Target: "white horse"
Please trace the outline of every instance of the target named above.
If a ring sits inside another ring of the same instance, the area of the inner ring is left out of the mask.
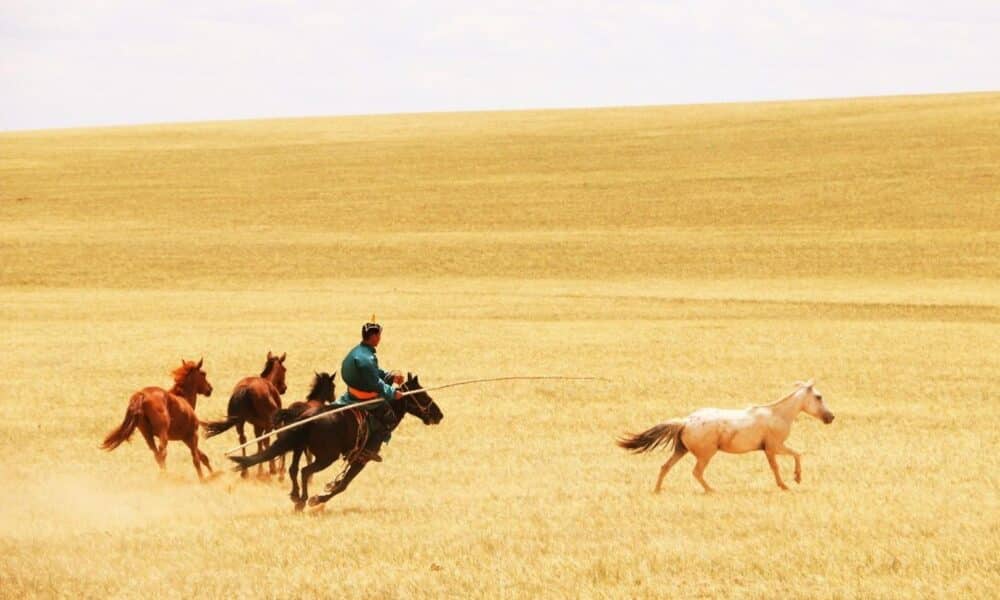
[[[650,451],[659,446],[673,444],[673,454],[661,468],[654,492],[659,493],[664,478],[671,468],[690,450],[698,460],[692,473],[708,493],[714,491],[703,478],[704,469],[718,450],[736,454],[759,450],[764,450],[779,488],[788,489],[781,477],[776,456],[786,454],[795,457],[795,483],[801,483],[801,470],[800,453],[784,445],[797,414],[803,411],[829,425],[835,417],[824,404],[822,395],[811,381],[798,383],[794,392],[769,405],[752,406],[744,410],[708,408],[700,409],[682,419],[673,419],[638,434],[630,434],[617,441],[618,445],[635,453]]]

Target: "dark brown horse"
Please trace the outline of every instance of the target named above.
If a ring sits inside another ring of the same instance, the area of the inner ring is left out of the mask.
[[[197,394],[211,396],[212,387],[207,380],[206,373],[201,370],[203,359],[197,363],[182,360],[182,365],[173,371],[174,385],[169,391],[156,387],[145,387],[131,396],[122,424],[106,436],[101,447],[109,451],[114,450],[123,442],[128,440],[136,428],[140,430],[161,469],[165,469],[167,440],[181,440],[189,447],[194,465],[200,479],[204,479],[201,467],[202,463],[212,472],[207,456],[198,449],[198,431],[199,421],[195,413]]]
[[[365,468],[366,462],[351,462],[341,476],[328,485],[329,494],[308,498],[308,482],[312,474],[326,468],[341,456],[348,457],[358,444],[359,422],[354,413],[365,409],[358,409],[330,414],[279,434],[276,441],[266,451],[250,457],[240,456],[230,458],[244,469],[290,452],[295,452],[288,472],[292,480],[291,498],[297,510],[302,510],[308,500],[311,505],[324,503],[334,496],[344,491],[355,477]],[[389,401],[390,406],[398,418],[396,425],[408,413],[420,418],[425,425],[439,424],[443,417],[441,410],[427,393],[423,392],[417,377],[408,374],[407,381],[400,387],[401,391],[420,391],[418,393]],[[316,461],[301,470],[301,489],[297,478],[299,457],[306,450],[312,451]],[[312,416],[324,408],[306,410],[300,418]]]
[[[336,371],[331,375],[325,372],[316,373],[306,400],[296,402],[277,412],[274,421],[275,428],[279,428],[296,420],[307,410],[319,409],[333,402],[335,397],[335,381]],[[312,454],[306,449],[305,456],[307,465],[312,463]]]
[[[240,445],[246,443],[244,424],[248,422],[253,426],[255,438],[273,430],[275,414],[282,408],[281,394],[286,392],[284,361],[287,355],[275,356],[269,350],[264,368],[259,377],[246,377],[237,383],[229,400],[226,419],[205,423],[206,437],[212,437],[236,426]],[[269,437],[258,441],[258,452],[264,452],[270,444]],[[268,470],[272,476],[276,471],[275,463],[271,460]],[[259,476],[263,474],[262,464],[257,471]],[[282,463],[280,471],[283,475],[284,464]],[[241,476],[246,477],[248,473],[244,470]]]
[[[292,403],[288,407],[278,411],[274,420],[275,427],[281,427],[294,421],[307,410],[320,408],[333,402],[335,397],[335,380],[337,373],[330,374],[324,372],[316,373],[306,400]]]

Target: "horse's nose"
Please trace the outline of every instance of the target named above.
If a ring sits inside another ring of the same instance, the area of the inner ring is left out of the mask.
[[[825,424],[829,424],[833,422],[835,418],[836,417],[832,414],[828,414],[824,420]]]

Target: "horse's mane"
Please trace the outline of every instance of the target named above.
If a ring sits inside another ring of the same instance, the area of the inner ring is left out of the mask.
[[[317,373],[314,377],[309,394],[307,396],[307,400],[321,400],[326,401],[332,399],[333,383],[333,379],[326,373]],[[325,389],[319,389],[324,386],[324,381],[329,381],[329,386]]]
[[[266,378],[273,369],[275,364],[278,360],[276,356],[268,358],[264,368],[259,377]]]
[[[173,375],[175,385],[179,385],[183,383],[191,371],[197,369],[197,363],[184,361],[182,365],[172,371],[172,377]]]
[[[795,389],[790,393],[776,401],[766,404],[753,405],[755,408],[759,408],[772,407],[777,405],[787,400],[793,396],[801,390],[801,384],[797,384]]]

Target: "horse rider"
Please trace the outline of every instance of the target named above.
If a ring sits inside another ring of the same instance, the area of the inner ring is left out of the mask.
[[[348,389],[335,403],[338,407],[381,398],[385,401],[366,406],[369,435],[364,448],[360,450],[357,460],[363,463],[372,460],[381,463],[382,459],[378,452],[382,444],[389,441],[392,431],[398,423],[398,418],[389,404],[389,400],[402,398],[402,393],[392,384],[399,385],[405,381],[400,371],[384,371],[379,367],[376,349],[380,341],[382,328],[373,315],[371,321],[364,324],[361,331],[362,341],[347,354],[341,365],[340,374]]]

